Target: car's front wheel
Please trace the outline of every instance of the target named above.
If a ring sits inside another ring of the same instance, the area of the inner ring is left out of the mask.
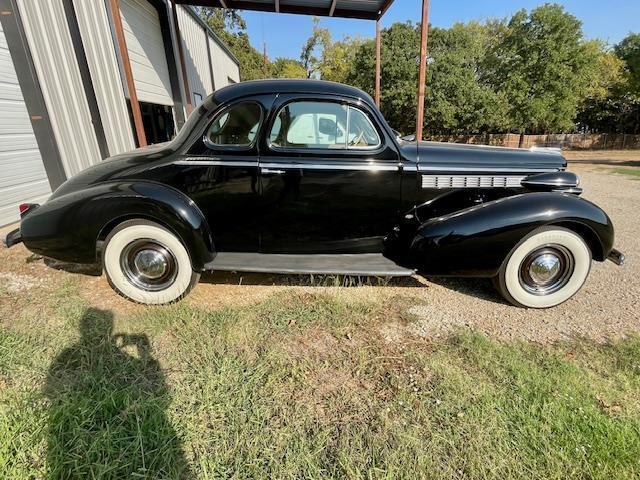
[[[563,303],[578,292],[586,280],[590,270],[592,257],[590,249],[581,236],[574,232],[562,227],[551,226],[537,229],[524,239],[511,251],[494,282],[497,288],[506,299],[515,305],[532,308],[549,308]]]
[[[185,296],[197,283],[200,275],[193,270],[188,251],[176,235],[156,223],[143,220],[132,220],[121,223],[107,237],[103,258],[103,264],[109,283],[116,292],[129,299],[143,304],[162,304],[176,301]]]

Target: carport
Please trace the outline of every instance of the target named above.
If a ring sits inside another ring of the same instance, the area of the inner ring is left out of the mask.
[[[376,21],[376,58],[375,81],[375,102],[380,107],[381,77],[381,33],[380,20],[395,0],[176,0],[176,3],[219,8],[226,8],[277,13],[284,13],[369,20]],[[416,138],[419,142],[422,138],[422,127],[424,116],[424,106],[426,71],[426,57],[428,26],[428,17],[430,0],[422,0],[421,29],[421,46],[420,50],[418,92],[417,97]]]

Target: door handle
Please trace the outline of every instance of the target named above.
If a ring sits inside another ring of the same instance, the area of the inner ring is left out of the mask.
[[[261,168],[261,172],[262,174],[281,175],[286,173],[285,170],[278,170],[266,168]]]

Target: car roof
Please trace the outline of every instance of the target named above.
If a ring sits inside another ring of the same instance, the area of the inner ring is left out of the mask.
[[[307,79],[271,79],[269,80],[258,80],[241,82],[227,86],[214,92],[213,96],[217,103],[225,103],[242,97],[254,95],[280,93],[330,94],[349,97],[359,99],[366,101],[369,105],[373,105],[373,100],[368,94],[357,88],[339,83],[326,81]]]

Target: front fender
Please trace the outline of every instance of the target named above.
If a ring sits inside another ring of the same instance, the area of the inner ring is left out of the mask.
[[[146,181],[132,181],[100,184],[50,199],[21,221],[21,231],[25,245],[33,252],[63,261],[78,263],[93,263],[97,261],[97,242],[105,237],[109,230],[119,223],[128,219],[141,218],[157,222],[172,231],[182,240],[189,251],[194,269],[200,270],[208,262],[212,260],[214,250],[210,229],[202,213],[192,200],[180,191],[163,184]]]
[[[433,275],[494,276],[509,253],[519,241],[535,229],[547,225],[560,225],[574,230],[585,238],[596,260],[604,260],[613,247],[614,234],[612,223],[604,211],[592,203],[570,194],[544,192],[540,193],[527,193],[504,198],[468,208],[443,216],[431,219],[420,226],[410,245],[409,257],[424,273]]]

